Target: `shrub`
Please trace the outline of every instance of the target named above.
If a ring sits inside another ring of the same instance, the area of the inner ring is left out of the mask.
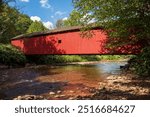
[[[127,59],[131,57],[131,55],[102,55],[100,56],[101,60],[118,60]]]
[[[99,55],[81,55],[82,59],[85,61],[100,61],[101,60],[101,56]]]
[[[29,63],[44,64],[48,64],[59,63],[63,63],[78,62],[82,62],[83,60],[80,56],[74,55],[33,55],[31,56],[27,56],[27,57]]]
[[[108,60],[116,60],[128,58],[130,56],[124,56],[114,55],[116,56],[112,55],[101,55],[103,56],[97,55],[29,55],[31,56],[27,56],[27,59],[29,63],[44,64],[48,64],[59,63],[63,63],[78,62],[82,62],[93,61]]]
[[[75,62],[80,62],[84,61],[80,56],[76,55],[64,55],[62,56],[57,56],[56,58],[56,62],[62,62],[66,63]]]
[[[138,74],[142,76],[146,76],[150,75],[150,47],[147,47],[143,49],[142,53],[132,58],[130,62],[131,63],[131,67],[135,69],[133,70]]]
[[[0,44],[0,62],[1,64],[10,65],[24,65],[26,62],[26,58],[24,54],[14,47],[10,45],[8,45]]]

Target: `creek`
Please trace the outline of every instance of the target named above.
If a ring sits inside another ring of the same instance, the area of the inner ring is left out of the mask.
[[[99,82],[104,82],[106,81],[106,77],[113,74],[121,74],[120,66],[122,66],[126,64],[126,62],[100,62],[98,63],[87,64],[65,65],[53,66],[47,65],[43,65],[28,67],[23,68],[3,69],[0,70],[0,95],[1,99],[12,99],[18,96],[29,95],[41,95],[45,97],[47,98],[45,99],[70,99],[70,97],[80,96],[84,96],[92,94],[99,86]]]

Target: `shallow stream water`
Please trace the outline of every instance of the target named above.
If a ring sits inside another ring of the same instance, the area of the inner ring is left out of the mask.
[[[106,81],[106,77],[113,74],[119,74],[121,73],[120,66],[122,66],[126,64],[126,62],[101,62],[103,63],[98,63],[79,65],[72,65],[52,66],[37,66],[21,68],[9,69],[1,69],[0,72],[0,95],[1,99],[12,99],[18,96],[29,95],[41,95],[47,98],[48,99],[67,99],[71,97],[79,96],[83,96],[90,95],[93,91],[99,87],[99,82],[104,82]]]

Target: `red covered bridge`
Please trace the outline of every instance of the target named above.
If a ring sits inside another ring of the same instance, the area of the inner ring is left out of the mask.
[[[122,46],[112,50],[107,48],[106,49],[107,40],[108,42],[108,37],[106,31],[102,28],[98,27],[94,27],[91,31],[92,31],[93,35],[90,39],[88,38],[83,38],[81,35],[81,30],[80,32],[81,27],[69,27],[71,28],[61,29],[52,30],[48,32],[33,33],[31,34],[21,35],[16,37],[11,40],[11,44],[15,46],[25,53],[27,55],[32,55],[36,54],[40,55],[47,54],[70,55],[76,55],[74,54],[81,55],[85,55],[104,54],[136,54],[140,52],[139,46],[135,45],[130,45]]]

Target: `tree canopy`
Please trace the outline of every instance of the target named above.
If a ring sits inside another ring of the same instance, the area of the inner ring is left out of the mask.
[[[30,17],[24,14],[20,14],[18,17],[18,20],[15,24],[16,29],[18,33],[17,34],[17,35],[26,33],[29,27],[33,22],[30,18]]]
[[[87,22],[90,20],[94,19],[95,21],[95,25],[104,27],[107,32],[108,32],[109,38],[109,47],[116,47],[128,44],[135,44],[140,43],[143,47],[143,48],[140,54],[135,57],[130,64],[133,66],[136,72],[141,75],[150,75],[150,0],[73,0],[74,5],[77,10],[77,11],[81,13],[81,15],[85,15],[88,14],[88,16],[85,21]],[[84,23],[87,24],[89,23]]]
[[[11,38],[17,35],[21,34],[26,33],[26,32],[28,28],[31,25],[32,21],[31,19],[30,21],[30,17],[26,15],[21,13],[15,8],[11,7],[6,4],[3,4],[2,7],[2,12],[0,14],[0,43],[8,43]]]
[[[150,1],[148,0],[101,0],[73,0],[74,5],[77,10],[81,13],[81,15],[89,14],[89,15],[86,19],[86,21],[90,20],[95,19],[95,24],[99,26],[103,26],[105,28],[109,30],[110,42],[111,40],[112,44],[116,46],[117,45],[133,43],[139,42],[143,44],[145,46],[149,46],[150,44]],[[115,42],[114,40],[115,38]]]
[[[42,23],[43,22],[33,22],[28,15],[24,14],[19,12],[19,10],[13,7],[10,7],[7,3],[11,1],[15,1],[13,0],[4,0],[6,1],[2,0],[4,1],[0,1],[0,11],[1,9],[0,16],[0,43],[9,43],[11,38],[12,38],[18,35],[22,34],[35,32],[40,31],[44,31],[48,29],[44,27]]]
[[[4,3],[2,11],[0,15],[0,42],[3,43],[7,43],[11,37],[15,36],[17,31],[16,32],[15,24],[17,20],[17,16],[18,12],[16,9],[12,8],[5,4]]]
[[[66,19],[68,20],[64,20],[64,25],[67,26],[77,26],[82,25],[83,21],[83,19],[82,21],[83,17],[78,11],[74,10],[73,10],[70,14],[68,18]]]
[[[64,20],[65,19],[61,19],[57,20],[56,24],[56,28],[68,27],[75,26],[80,26],[84,24],[85,23],[85,19],[86,17],[81,15],[77,10],[73,10],[70,14],[68,18]]]
[[[32,23],[29,27],[27,31],[27,33],[30,33],[43,31],[49,30],[45,27],[44,26],[42,23],[43,22],[35,21],[33,22]]]
[[[56,24],[56,28],[60,28],[65,27],[64,22],[64,20],[62,19],[58,19],[60,20],[57,20]]]

